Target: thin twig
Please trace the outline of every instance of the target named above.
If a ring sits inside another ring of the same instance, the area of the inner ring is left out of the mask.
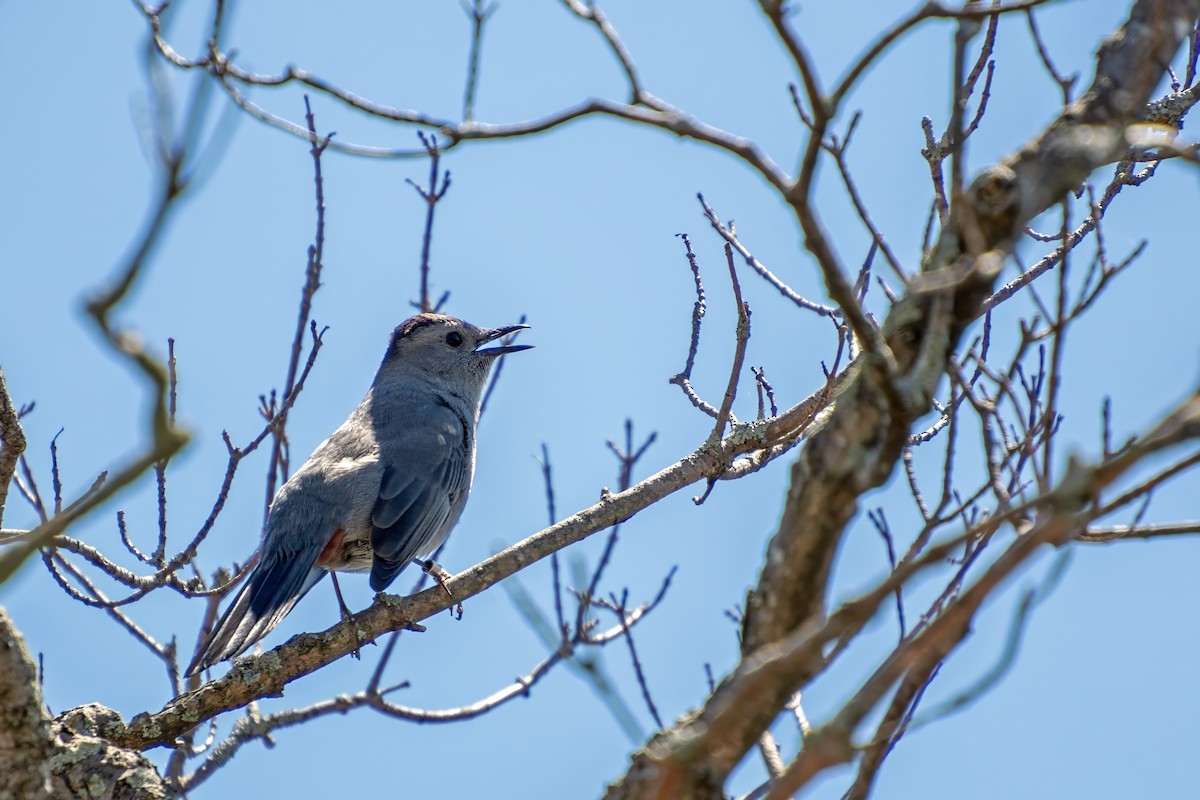
[[[441,151],[437,137],[433,135],[428,136],[422,131],[418,131],[418,136],[430,160],[429,187],[422,187],[410,179],[404,179],[426,203],[426,215],[422,241],[421,259],[419,272],[420,278],[420,292],[418,301],[413,304],[422,313],[434,311],[434,305],[430,302],[429,287],[430,256],[435,213],[438,202],[445,196],[451,184],[450,172],[446,169],[439,186],[439,170]]]
[[[693,276],[696,297],[691,318],[691,336],[688,352],[683,370],[669,379],[670,383],[679,386],[693,406],[714,419],[719,415],[717,409],[702,399],[691,386],[691,374],[694,367],[699,345],[701,324],[706,312],[706,295],[700,275],[698,262],[687,233],[676,234],[684,243],[687,260]]]
[[[460,4],[472,23],[472,33],[463,103],[463,120],[468,122],[473,119],[474,113],[475,96],[479,78],[479,65],[485,24],[499,6],[495,1],[489,5],[483,0],[471,0],[469,4],[463,0]]]

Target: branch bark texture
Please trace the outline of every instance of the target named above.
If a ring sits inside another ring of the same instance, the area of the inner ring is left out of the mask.
[[[162,800],[171,794],[153,766],[142,754],[115,746],[100,737],[100,729],[117,714],[96,704],[78,707],[52,723],[45,711],[36,666],[6,610],[0,607],[0,766],[0,800],[72,800],[83,797],[99,800]]]

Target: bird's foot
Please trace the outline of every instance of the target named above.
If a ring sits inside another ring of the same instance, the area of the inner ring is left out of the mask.
[[[431,559],[418,562],[425,573],[441,586],[448,596],[453,597],[453,594],[447,585],[447,581],[452,577],[450,573]]]

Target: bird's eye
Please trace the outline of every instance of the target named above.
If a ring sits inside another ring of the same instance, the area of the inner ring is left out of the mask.
[[[456,331],[447,332],[445,339],[446,343],[452,347],[458,348],[462,345],[464,340],[462,334]]]

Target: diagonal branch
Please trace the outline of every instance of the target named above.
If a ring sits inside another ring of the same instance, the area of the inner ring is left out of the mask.
[[[126,725],[112,725],[106,734],[115,744],[138,749],[169,745],[177,735],[220,713],[237,708],[263,697],[277,695],[289,683],[355,651],[384,634],[412,626],[496,584],[524,568],[576,542],[626,520],[665,497],[698,482],[742,454],[763,451],[765,462],[780,456],[787,449],[773,449],[766,432],[783,417],[746,423],[714,445],[705,443],[693,453],[624,490],[605,494],[599,502],[546,528],[446,581],[445,588],[436,586],[406,598],[380,594],[371,607],[321,633],[299,635],[265,654],[240,659],[227,675],[173,701],[159,712],[138,715]],[[784,414],[796,416],[806,411],[808,419],[828,400],[823,389]],[[803,430],[806,434],[819,427],[812,424]],[[794,435],[792,427],[783,429],[786,436]]]

